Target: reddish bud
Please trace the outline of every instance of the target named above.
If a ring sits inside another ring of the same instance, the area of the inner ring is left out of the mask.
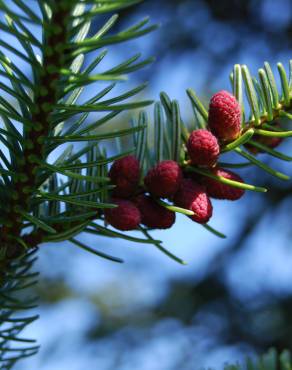
[[[264,145],[272,149],[275,148],[282,143],[283,139],[284,138],[266,136],[256,135],[252,136],[252,140]],[[259,153],[263,153],[264,151],[252,145],[253,144],[246,143],[245,146],[251,153],[255,155]],[[280,124],[277,120],[273,125],[277,128],[281,128]]]
[[[179,191],[175,194],[174,200],[175,204],[183,208],[188,209],[196,213],[189,217],[194,221],[203,224],[208,222],[212,215],[213,208],[210,200],[206,192],[205,187],[197,183],[190,179],[183,179]]]
[[[123,198],[127,198],[131,196],[135,191],[138,186],[139,180],[140,169],[138,160],[133,156],[130,155],[115,161],[111,167],[109,174],[111,181],[117,187],[113,191],[114,196]]]
[[[157,164],[156,166],[149,170],[144,180],[145,185],[150,193],[155,196],[164,198],[171,197],[176,193],[179,188],[181,182],[182,176],[182,172],[179,166],[175,161],[170,160],[166,160]]]
[[[216,163],[220,153],[220,148],[217,139],[210,131],[203,129],[198,129],[191,133],[187,143],[187,148],[189,156],[191,160],[192,164],[196,165],[207,166],[211,167]]]
[[[176,219],[175,213],[169,210],[158,204],[149,196],[143,194],[136,197],[134,201],[140,211],[141,215],[141,223],[150,228],[161,229],[166,229],[171,227],[175,222],[175,217]]]
[[[125,231],[133,230],[137,228],[141,221],[141,215],[139,210],[133,202],[127,200],[121,199],[114,199],[111,201],[119,207],[104,210],[105,212],[105,218],[108,223],[117,229]]]
[[[227,142],[231,141],[235,139],[240,135],[241,127],[241,109],[240,105],[236,99],[233,95],[226,91],[220,91],[214,95],[211,99],[209,109],[209,114],[208,123],[209,127],[212,132],[219,140]]]
[[[201,181],[206,187],[207,192],[209,196],[217,199],[221,199],[232,200],[232,201],[240,199],[244,195],[245,191],[243,189],[232,187],[234,186],[227,185],[210,178],[206,177],[201,177]],[[213,170],[214,175],[220,176],[230,180],[233,180],[239,182],[244,182],[241,177],[231,171],[221,168],[217,168]]]

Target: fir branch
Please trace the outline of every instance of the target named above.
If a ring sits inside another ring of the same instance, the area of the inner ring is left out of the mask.
[[[0,313],[3,324],[11,322],[11,329],[6,333],[0,331],[0,337],[3,341],[0,351],[0,361],[3,368],[9,369],[20,359],[36,353],[37,345],[13,350],[13,341],[31,342],[18,337],[19,332],[33,320],[13,321],[10,317],[16,309],[31,309],[32,302],[23,302],[10,295],[10,287],[15,292],[33,284],[28,280],[36,275],[28,273],[33,264],[28,261],[30,251],[36,248],[43,242],[69,240],[74,244],[101,257],[121,262],[122,261],[84,245],[75,238],[100,216],[104,208],[116,206],[108,201],[108,193],[113,187],[108,182],[106,164],[127,154],[123,153],[109,157],[98,146],[99,141],[133,134],[144,129],[143,125],[127,129],[97,133],[96,130],[123,111],[148,106],[152,101],[127,101],[145,89],[146,83],[109,99],[103,99],[116,86],[111,82],[125,80],[128,74],[150,64],[154,58],[141,59],[139,54],[101,73],[93,72],[106,55],[104,50],[85,68],[83,56],[99,47],[123,42],[144,35],[157,27],[148,24],[148,18],[119,33],[111,36],[106,35],[118,19],[117,15],[112,16],[92,38],[88,36],[91,23],[96,16],[133,5],[139,1],[118,1],[38,0],[41,17],[22,0],[13,0],[15,7],[11,10],[4,1],[0,0],[0,11],[6,15],[0,23],[0,29],[18,41],[19,49],[0,38],[0,74],[7,82],[1,82],[0,87],[14,102],[0,96],[0,116],[4,124],[0,131],[0,140],[9,154],[0,151],[0,190],[1,204],[0,249],[3,284],[0,290],[3,314]],[[83,104],[78,104],[78,99],[87,85],[109,80],[109,85]],[[52,151],[60,145],[71,141],[86,142],[86,147],[74,153],[70,144],[53,164],[47,159]],[[32,79],[28,78],[16,64],[6,56],[6,50],[28,64],[32,72]],[[84,124],[90,112],[107,112],[92,124]],[[30,23],[41,27],[42,39],[38,38],[30,29]],[[36,48],[41,56],[36,55]]]
[[[260,356],[252,357],[254,358],[248,357],[241,365],[240,363],[232,364],[228,364],[224,366],[224,370],[292,370],[292,365],[291,354],[289,350],[283,350],[280,354],[276,349],[272,348],[267,351],[267,352]]]
[[[9,264],[3,261],[1,263],[1,283],[0,300],[1,304],[0,315],[0,357],[1,369],[6,370],[11,369],[17,361],[33,355],[38,352],[39,346],[35,344],[35,340],[18,336],[26,327],[38,318],[38,316],[32,316],[28,314],[21,316],[15,313],[21,310],[29,311],[36,303],[36,299],[23,300],[24,293],[37,283],[37,278],[38,274],[29,272],[35,261],[35,256],[36,250],[32,250],[25,255],[15,260],[20,251],[15,243],[13,250],[9,244],[9,256],[11,260]],[[3,268],[3,262],[5,265],[5,275]]]

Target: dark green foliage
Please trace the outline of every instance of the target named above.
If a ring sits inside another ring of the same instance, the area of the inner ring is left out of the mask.
[[[10,263],[6,270],[6,274],[1,273],[0,312],[0,357],[1,369],[6,370],[11,369],[18,360],[28,357],[37,353],[39,346],[35,344],[35,340],[22,337],[21,333],[26,326],[38,318],[38,316],[33,316],[28,312],[37,306],[37,301],[36,297],[29,297],[29,289],[37,283],[38,273],[30,271],[36,258],[36,250],[33,250],[17,260]],[[17,253],[16,248],[14,252]]]
[[[252,359],[248,358],[244,364],[225,365],[224,370],[292,370],[292,363],[291,356],[290,352],[286,350],[279,354],[274,349],[270,349],[267,353],[263,355],[258,358]]]

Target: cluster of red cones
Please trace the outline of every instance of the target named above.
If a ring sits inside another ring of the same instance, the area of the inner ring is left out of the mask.
[[[107,222],[117,229],[125,231],[136,229],[141,223],[149,228],[162,229],[170,228],[175,223],[175,213],[161,205],[158,199],[163,198],[177,206],[192,211],[193,215],[189,216],[193,221],[203,224],[207,223],[212,216],[213,207],[210,198],[236,200],[243,196],[244,190],[227,185],[210,178],[185,171],[185,167],[172,160],[166,160],[159,163],[148,171],[142,183],[140,183],[140,164],[134,156],[128,156],[114,162],[109,172],[110,181],[116,186],[112,195],[112,201],[118,207],[105,210],[105,218]],[[220,91],[211,98],[209,110],[208,128],[195,130],[190,135],[186,144],[186,162],[198,167],[206,168],[215,175],[239,182],[244,182],[237,174],[217,166],[217,162],[220,155],[220,146],[238,138],[241,134],[241,108],[234,96],[225,91]],[[263,144],[274,147],[279,144],[270,138],[271,142],[266,142]],[[247,147],[256,154],[254,147]],[[262,138],[253,138],[261,142]]]
[[[150,228],[163,229],[169,228],[175,223],[175,213],[158,204],[157,200],[159,197],[164,198],[168,197],[176,193],[180,185],[182,175],[181,170],[177,163],[173,161],[164,161],[150,171],[144,180],[145,187],[139,185],[140,173],[140,166],[138,160],[133,156],[128,156],[114,162],[109,172],[109,176],[112,182],[116,186],[113,192],[113,197],[112,202],[117,204],[118,208],[109,209],[105,211],[105,217],[107,222],[116,228],[123,231],[136,229],[140,223]]]

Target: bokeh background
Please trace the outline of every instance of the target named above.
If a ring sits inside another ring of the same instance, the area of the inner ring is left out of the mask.
[[[195,370],[205,368],[222,369],[224,362],[241,361],[247,355],[252,356],[274,345],[277,349],[292,348],[292,259],[291,230],[292,182],[282,183],[267,176],[258,169],[240,170],[241,175],[250,182],[267,186],[271,189],[267,195],[249,193],[237,203],[214,201],[214,215],[210,224],[228,235],[226,240],[219,239],[185,217],[178,217],[176,225],[170,231],[154,232],[153,236],[164,241],[164,245],[188,262],[187,266],[178,265],[153,247],[124,241],[81,236],[82,240],[90,245],[123,258],[127,263],[119,265],[96,258],[65,243],[41,246],[36,268],[42,273],[37,291],[40,296],[40,319],[27,329],[26,335],[38,338],[42,346],[39,355],[20,364],[17,370],[135,370]],[[111,64],[140,51],[146,56],[156,55],[155,64],[131,76],[128,87],[143,81],[149,81],[149,86],[143,96],[157,99],[160,91],[164,90],[180,101],[184,120],[189,119],[190,108],[185,93],[186,88],[193,87],[200,96],[207,98],[219,89],[229,89],[229,75],[234,63],[247,64],[254,74],[266,59],[275,66],[278,60],[286,65],[291,56],[292,36],[292,4],[290,0],[146,0],[143,4],[122,12],[118,28],[128,25],[146,15],[151,16],[153,22],[161,23],[159,30],[145,37],[121,46],[113,46],[105,63]],[[292,175],[291,165],[275,161],[275,167]],[[291,141],[286,140],[279,149],[292,155]],[[265,158],[273,164],[272,158]]]

